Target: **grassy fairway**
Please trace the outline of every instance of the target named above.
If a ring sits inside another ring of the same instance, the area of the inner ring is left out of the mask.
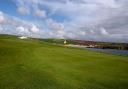
[[[0,38],[0,89],[128,89],[128,56],[120,56],[108,54],[93,52],[91,51],[78,49],[68,48],[52,45],[48,43],[42,41],[29,39],[25,40],[21,40],[15,37],[11,36],[5,36],[1,35]]]

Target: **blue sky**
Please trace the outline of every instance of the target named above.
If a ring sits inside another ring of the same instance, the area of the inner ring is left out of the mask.
[[[101,41],[122,42],[128,42],[128,0],[0,0],[0,33],[3,34],[12,34],[28,36],[44,38],[69,38],[73,39],[90,40]]]
[[[4,12],[5,13],[7,13],[11,15],[16,15],[17,14],[16,11],[16,5],[13,1],[9,0],[0,0],[0,10]]]

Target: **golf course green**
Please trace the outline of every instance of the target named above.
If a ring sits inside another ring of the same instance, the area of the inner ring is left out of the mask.
[[[50,43],[43,41],[44,40],[33,39],[27,38],[29,39],[20,39],[15,36],[4,35],[0,35],[0,89],[128,89],[128,56],[124,56],[109,54],[97,52],[86,50],[75,48],[71,48],[60,46],[54,45]]]

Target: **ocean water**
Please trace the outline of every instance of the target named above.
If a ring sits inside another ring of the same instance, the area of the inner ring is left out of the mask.
[[[86,49],[96,51],[108,53],[121,55],[128,55],[128,50],[124,50],[112,49],[105,49],[93,48],[84,48]]]

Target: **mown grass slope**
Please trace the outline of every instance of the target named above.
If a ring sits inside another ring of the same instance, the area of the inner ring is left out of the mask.
[[[14,36],[10,36],[2,35],[0,37],[0,89],[128,89],[128,57],[126,56],[122,56],[107,54],[94,52],[92,51],[78,49],[62,47],[60,46],[52,45],[48,43],[38,40],[34,39],[30,39],[22,40]]]

